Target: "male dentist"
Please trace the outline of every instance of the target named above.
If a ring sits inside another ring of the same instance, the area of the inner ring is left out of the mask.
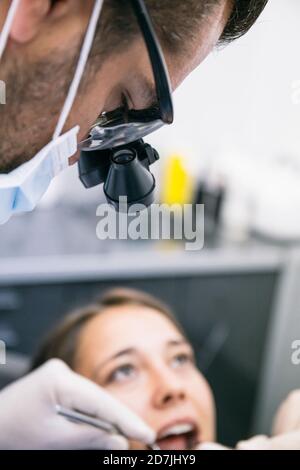
[[[101,113],[121,109],[124,117],[128,116],[128,110],[146,110],[157,113],[164,99],[163,93],[158,97],[158,82],[173,91],[203,61],[218,42],[228,42],[241,36],[249,30],[265,7],[267,0],[59,0],[0,0],[0,81],[6,84],[6,105],[0,104],[0,225],[16,214],[33,210],[55,176],[65,168],[78,160],[78,145],[88,137],[91,127]],[[94,384],[70,371],[63,363],[55,360],[0,392],[0,449],[125,449],[130,438],[150,444],[155,438],[153,432],[135,416]],[[84,425],[79,425],[66,420],[56,413],[57,404],[103,419],[116,425],[124,437],[111,435]],[[145,35],[149,38],[150,31],[155,45],[155,32],[163,53],[164,66],[170,77],[154,77],[155,56],[150,62],[145,43]],[[172,110],[170,105],[168,110],[155,120],[169,125],[172,120]],[[155,29],[148,31],[140,27],[149,14]],[[157,128],[157,123],[148,122],[148,129]]]

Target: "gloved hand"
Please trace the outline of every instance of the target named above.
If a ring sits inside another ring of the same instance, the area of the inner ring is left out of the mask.
[[[300,450],[300,390],[295,390],[290,394],[280,407],[275,417],[273,429],[273,437],[262,436],[258,436],[247,441],[244,441],[238,444],[237,448],[243,450],[289,450]]]
[[[208,443],[203,443],[198,445],[195,450],[208,451],[213,451],[218,450],[216,451],[232,450],[222,445],[217,443],[213,443],[207,442]]]
[[[274,422],[272,436],[260,435],[244,441],[239,442],[236,447],[237,450],[300,450],[300,390],[295,390],[290,394],[280,407],[275,417]],[[218,444],[210,443],[206,443],[199,446],[196,450],[224,450],[226,449]]]
[[[273,435],[280,435],[286,433],[290,433],[296,431],[300,431],[300,390],[295,390],[289,394],[285,401],[280,406],[275,417],[273,427]]]
[[[237,450],[300,450],[300,434],[299,430],[294,432],[288,433],[273,437],[261,436],[257,436],[249,440],[240,442],[237,446]]]
[[[109,435],[99,430],[86,425],[73,423],[56,414],[55,406],[60,405],[70,409],[74,409],[107,421],[115,425],[131,439],[149,444],[155,441],[155,434],[138,417],[95,384],[71,371],[62,361],[55,359],[50,361],[40,368],[0,392],[0,449],[32,449],[36,450],[43,449],[96,449],[122,450],[128,448],[128,441],[123,437]]]

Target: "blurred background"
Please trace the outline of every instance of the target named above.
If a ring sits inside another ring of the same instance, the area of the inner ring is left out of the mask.
[[[6,341],[9,366],[0,368],[0,387],[22,374],[41,338],[57,320],[74,307],[84,304],[110,286],[128,286],[139,288],[156,295],[173,307],[194,345],[199,365],[209,380],[215,393],[218,411],[218,439],[232,446],[236,441],[255,433],[269,432],[275,410],[288,391],[300,387],[299,368],[291,363],[292,342],[300,337],[300,64],[298,49],[300,5],[298,0],[271,0],[260,20],[246,37],[224,48],[218,48],[175,94],[176,120],[173,127],[163,129],[147,140],[160,152],[161,158],[153,170],[158,182],[157,198],[159,202],[200,203],[205,204],[205,248],[198,252],[185,252],[184,243],[172,242],[98,240],[96,236],[96,207],[104,200],[101,187],[86,191],[79,182],[76,168],[70,169],[55,181],[38,209],[34,213],[16,218],[0,229],[0,339]]]

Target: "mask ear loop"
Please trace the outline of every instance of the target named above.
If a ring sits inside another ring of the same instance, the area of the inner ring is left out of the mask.
[[[66,99],[53,136],[53,141],[60,136],[63,130],[65,124],[75,100],[78,90],[85,68],[92,46],[95,35],[98,22],[102,9],[104,0],[95,0],[95,3],[83,44],[74,77],[70,86],[68,94]]]
[[[20,0],[12,0],[11,6],[10,7],[2,30],[0,34],[0,61],[1,59],[4,51],[8,41],[9,35],[13,22],[16,13],[20,2]]]
[[[59,137],[61,134],[74,102],[84,71],[89,55],[95,35],[98,21],[103,7],[104,0],[95,0],[95,2],[83,44],[75,73],[66,99],[53,136],[53,140]],[[0,35],[0,61],[6,46],[13,21],[19,5],[20,0],[12,0],[3,28]]]

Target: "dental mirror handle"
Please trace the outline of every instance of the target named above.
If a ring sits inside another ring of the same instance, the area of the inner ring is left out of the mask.
[[[96,428],[108,433],[122,435],[122,434],[117,428],[117,427],[107,422],[82,413],[77,411],[71,410],[63,407],[57,404],[56,409],[57,414],[69,420],[79,423],[89,425]]]
[[[128,439],[128,437],[123,434],[117,427],[109,423],[98,418],[95,418],[77,411],[68,409],[57,404],[56,409],[57,414],[69,420],[77,423],[89,425],[96,428],[108,433],[113,434],[120,435]],[[161,449],[155,442],[153,445],[149,445],[150,450],[156,451]]]

